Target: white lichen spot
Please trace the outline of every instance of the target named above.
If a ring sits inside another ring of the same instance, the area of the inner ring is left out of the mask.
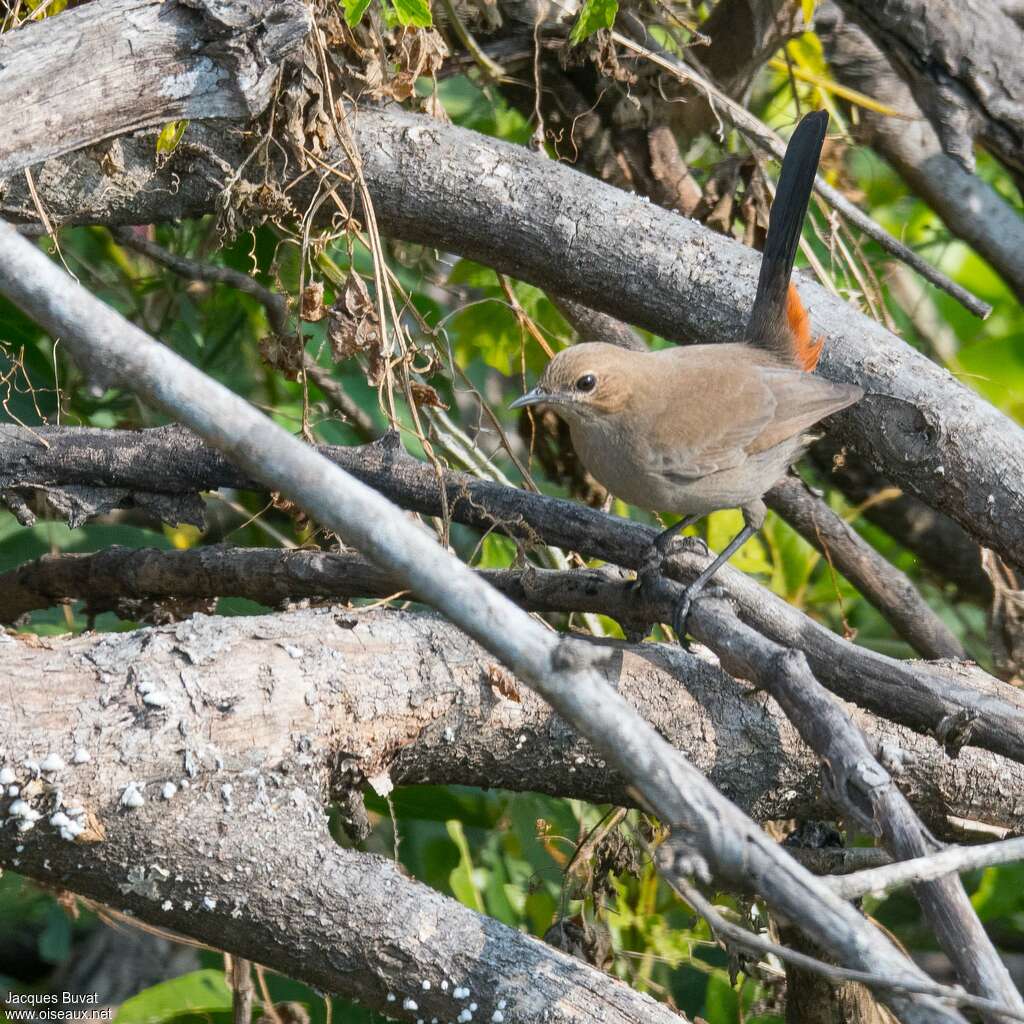
[[[384,798],[388,796],[394,788],[393,782],[389,774],[386,771],[368,778],[367,781],[371,786],[379,797]]]
[[[291,658],[296,660],[300,659],[304,656],[305,652],[303,648],[299,646],[290,644],[284,644],[284,649]]]
[[[394,993],[389,992],[386,996],[386,1001],[390,1003],[396,1001],[396,997]]]
[[[458,1000],[462,1000],[468,998],[470,994],[470,989],[467,987],[456,987],[453,991],[453,997]]]
[[[91,759],[91,753],[84,747],[80,746],[75,749],[72,759],[72,764],[81,764],[88,763]]]
[[[403,1001],[402,1006],[404,1010],[411,1012],[418,1010],[418,1005],[411,997],[406,997]]]
[[[162,691],[157,690],[153,690],[143,695],[143,703],[151,707],[160,708],[166,707],[169,703],[170,699],[168,695]]]
[[[172,911],[173,906],[172,901],[168,899],[164,901],[161,905],[161,909],[166,912]]]
[[[203,904],[204,908],[211,911],[215,909],[217,905],[217,899],[210,896],[205,896],[203,900]]]
[[[54,752],[50,752],[40,765],[41,772],[55,773],[64,769],[66,765],[62,757]]]
[[[502,999],[498,1002],[497,1006],[499,1010],[504,1010],[507,1006],[507,1000]]]
[[[71,824],[71,820],[67,815],[62,812],[57,812],[50,817],[49,821],[50,825],[56,828],[65,828]]]
[[[226,783],[221,786],[220,792],[222,800],[226,807],[226,808],[230,810],[232,806],[232,799],[233,787],[231,783]]]
[[[440,986],[441,990],[446,992],[449,987],[449,983],[446,979],[442,979]]]
[[[130,809],[135,809],[143,806],[145,802],[145,798],[138,784],[133,781],[128,784],[123,791],[120,800],[120,806]]]
[[[421,989],[424,991],[429,991],[431,988],[431,983],[428,979],[421,980]]]
[[[468,1009],[463,1009],[459,1014],[457,1018],[458,1024],[468,1024],[472,1019],[472,1015]]]
[[[161,797],[165,800],[169,801],[176,795],[178,788],[172,781],[166,781],[161,789]]]
[[[19,796],[20,792],[20,788],[17,784],[13,784],[8,787],[7,791],[7,795],[13,798]]]
[[[504,1020],[504,1016],[503,1011],[497,1010],[492,1014],[491,1021],[495,1024],[501,1024]]]
[[[7,786],[13,784],[16,780],[17,777],[12,768],[6,766],[0,770],[0,786]]]
[[[443,732],[443,739],[445,743],[453,743],[455,740],[455,730],[450,726],[446,726]]]
[[[469,1009],[471,1013],[475,1012],[478,1008],[476,1003],[475,1002],[471,1002],[469,1006]]]
[[[18,799],[11,804],[8,810],[9,815],[13,818],[20,819],[25,822],[29,822],[33,823],[41,818],[41,813],[32,808],[28,802],[23,799]]]
[[[185,911],[190,911],[193,905],[192,900],[187,900],[183,902],[183,907]]]

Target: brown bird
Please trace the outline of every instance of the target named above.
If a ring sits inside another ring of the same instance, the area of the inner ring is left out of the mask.
[[[690,584],[674,611],[673,626],[682,639],[691,602],[720,567],[763,525],[767,511],[761,497],[781,478],[811,440],[807,432],[822,419],[857,402],[864,394],[858,386],[834,383],[810,372],[816,367],[823,341],[811,341],[809,320],[790,278],[828,121],[827,112],[807,114],[795,130],[786,153],[770,217],[754,305],[741,342],[725,344],[698,344],[645,353],[601,343],[580,343],[555,355],[535,388],[512,403],[512,408],[540,404],[551,405],[568,424],[575,449],[584,466],[613,494],[644,509],[680,514],[684,518],[655,538],[651,567],[660,565],[676,533],[714,510],[741,508],[745,526],[713,562]]]

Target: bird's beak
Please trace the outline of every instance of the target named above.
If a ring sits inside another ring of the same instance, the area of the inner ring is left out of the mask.
[[[553,397],[538,386],[533,389],[512,402],[509,407],[511,409],[516,409],[551,401]]]

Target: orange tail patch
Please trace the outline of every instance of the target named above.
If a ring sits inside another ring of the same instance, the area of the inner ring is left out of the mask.
[[[795,286],[791,281],[788,288],[786,313],[792,336],[794,360],[805,370],[809,372],[815,369],[819,360],[825,337],[820,337],[812,341],[811,336],[809,316],[800,299]]]

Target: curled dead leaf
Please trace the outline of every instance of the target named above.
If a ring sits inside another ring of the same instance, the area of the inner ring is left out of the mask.
[[[441,397],[435,389],[429,385],[415,382],[410,385],[410,388],[413,400],[418,407],[432,407],[444,410],[448,409],[448,405],[442,401]]]
[[[334,358],[340,363],[358,354],[367,354],[370,364],[369,381],[374,387],[383,379],[384,365],[381,351],[382,339],[379,318],[365,283],[360,275],[352,271],[347,277],[340,293],[329,311],[327,334]]]
[[[521,703],[521,697],[517,680],[514,675],[502,666],[496,663],[490,663],[485,670],[486,677],[493,688],[504,697],[516,703]]]
[[[306,285],[303,290],[301,302],[301,316],[303,320],[314,322],[321,320],[326,314],[324,303],[324,284],[318,280]]]

